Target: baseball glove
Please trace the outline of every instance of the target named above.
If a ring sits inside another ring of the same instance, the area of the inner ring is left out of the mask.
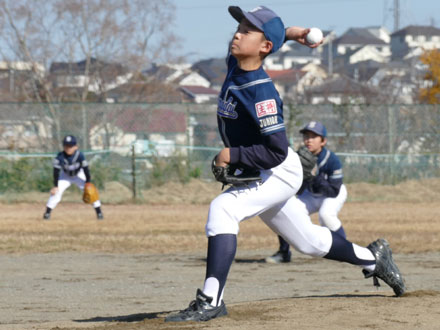
[[[300,159],[303,170],[303,181],[307,181],[315,177],[317,170],[317,156],[313,155],[306,146],[301,146],[297,151],[297,153]]]
[[[252,183],[257,182],[262,182],[262,178],[260,176],[258,171],[254,171],[250,172],[248,171],[244,171],[238,175],[234,175],[236,168],[232,167],[228,165],[224,167],[222,166],[217,166],[215,162],[216,157],[213,158],[211,169],[214,176],[217,181],[222,183],[224,188],[225,185],[240,186],[246,186]]]
[[[99,200],[99,195],[98,191],[96,187],[93,183],[89,182],[87,182],[84,187],[83,196],[82,198],[84,203],[89,204],[91,204],[98,200]]]

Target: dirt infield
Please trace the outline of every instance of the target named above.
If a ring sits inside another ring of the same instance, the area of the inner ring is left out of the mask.
[[[237,256],[231,270],[224,296],[230,315],[207,323],[169,324],[162,322],[165,314],[185,307],[194,296],[196,288],[201,287],[204,280],[206,239],[203,229],[208,208],[206,203],[184,203],[178,199],[167,206],[154,201],[149,205],[127,204],[104,204],[105,221],[97,221],[91,208],[80,203],[64,202],[55,210],[51,221],[41,221],[46,195],[41,195],[39,204],[23,202],[0,204],[0,261],[1,269],[0,292],[0,329],[109,329],[114,330],[137,329],[318,329],[440,329],[440,276],[440,223],[437,218],[440,211],[436,184],[431,190],[425,187],[424,198],[405,189],[405,194],[391,196],[393,187],[381,189],[389,192],[382,202],[368,198],[371,186],[350,186],[352,201],[347,203],[340,214],[349,239],[364,246],[378,237],[385,237],[390,241],[396,260],[406,279],[408,293],[400,298],[393,297],[390,289],[384,284],[377,290],[370,279],[364,280],[359,268],[346,264],[294,254],[291,264],[269,265],[262,260],[277,249],[277,238],[257,218],[242,223]],[[208,198],[211,190],[197,184],[198,193]]]

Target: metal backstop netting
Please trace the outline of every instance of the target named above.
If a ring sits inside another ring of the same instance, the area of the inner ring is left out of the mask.
[[[102,186],[109,181],[119,181],[132,188],[143,189],[172,180],[186,181],[193,176],[211,180],[210,167],[211,159],[223,146],[217,131],[216,104],[129,104],[87,103],[32,104],[2,103],[0,109],[0,191],[11,189],[34,189],[47,191],[51,183],[51,159],[61,148],[61,140],[67,133],[77,136],[80,147],[90,162],[94,180]],[[318,120],[326,125],[328,132],[328,147],[337,153],[343,162],[346,182],[362,181],[382,183],[395,183],[403,180],[439,176],[440,156],[439,132],[440,116],[440,106],[424,105],[385,105],[377,106],[355,105],[297,105],[285,104],[284,109],[288,137],[293,147],[297,148],[303,141],[299,129],[310,120]],[[25,177],[27,183],[11,185],[11,181],[23,181]]]

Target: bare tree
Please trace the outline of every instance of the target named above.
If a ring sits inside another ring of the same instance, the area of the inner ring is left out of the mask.
[[[88,99],[91,90],[98,94],[106,91],[111,85],[111,80],[122,72],[109,72],[109,67],[116,68],[126,67],[125,78],[129,79],[129,72],[143,70],[152,62],[166,62],[172,60],[171,56],[179,45],[172,26],[175,9],[172,0],[48,0],[44,1],[28,0],[1,0],[0,5],[0,41],[1,47],[0,54],[6,61],[22,61],[33,64],[29,74],[30,88],[24,91],[29,101],[36,101],[48,108],[53,125],[55,144],[60,142],[62,129],[60,125],[59,100],[47,70],[53,62],[61,61],[72,64],[82,61],[81,74],[84,79],[77,89],[83,123],[83,143],[88,144],[88,133],[86,108],[84,104]],[[78,74],[72,70],[70,75]],[[111,66],[106,64],[122,64]],[[41,67],[45,68],[46,72],[42,71]]]

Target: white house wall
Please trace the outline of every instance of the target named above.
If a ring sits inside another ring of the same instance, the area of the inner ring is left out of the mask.
[[[201,86],[207,88],[211,87],[210,86],[210,82],[199,74],[195,72],[193,72],[187,76],[180,81],[179,84],[181,86]]]
[[[377,62],[384,63],[388,61],[388,58],[379,53],[373,46],[365,46],[357,52],[350,56],[349,63],[351,64],[363,61],[372,60]]]

